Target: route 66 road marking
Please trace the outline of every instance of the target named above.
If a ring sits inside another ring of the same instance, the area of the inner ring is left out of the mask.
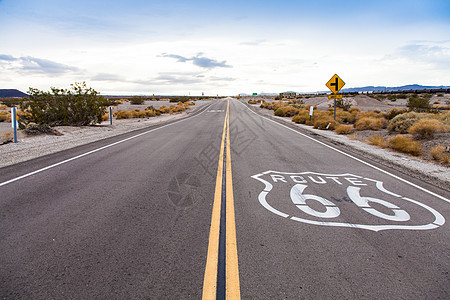
[[[382,181],[372,179],[352,174],[326,174],[311,172],[290,173],[273,171],[267,171],[250,177],[263,183],[265,187],[258,197],[260,204],[274,214],[291,220],[314,225],[357,228],[377,231],[391,229],[414,230],[426,230],[438,228],[445,223],[445,219],[439,212],[427,205],[416,200],[405,197],[387,190],[384,186]],[[336,195],[328,199],[319,193],[325,185],[332,185],[332,190]],[[349,210],[355,211],[356,207],[358,216],[350,215]],[[426,217],[419,217],[417,211],[424,213]],[[354,219],[356,223],[350,222],[343,222],[341,222]],[[367,223],[362,223],[360,219],[367,220]],[[289,211],[282,211],[289,207]]]

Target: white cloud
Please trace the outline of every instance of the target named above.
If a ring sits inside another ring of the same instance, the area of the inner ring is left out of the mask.
[[[3,68],[15,71],[20,74],[31,74],[29,75],[44,74],[50,76],[57,76],[62,75],[69,72],[77,72],[80,70],[76,67],[70,66],[49,60],[45,59],[27,56],[25,57],[19,57],[17,58],[10,55],[6,55],[2,54],[4,55],[0,55],[0,61],[3,61]]]
[[[160,57],[164,57],[173,58],[177,60],[177,62],[183,62],[192,61],[194,65],[203,68],[209,69],[221,67],[222,68],[230,68],[231,66],[226,64],[226,61],[217,61],[217,60],[205,57],[202,56],[203,53],[198,53],[197,55],[190,58],[184,57],[179,55],[163,53]]]

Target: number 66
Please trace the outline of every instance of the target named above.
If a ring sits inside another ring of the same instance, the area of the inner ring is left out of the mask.
[[[406,221],[410,220],[410,216],[406,211],[391,203],[380,199],[369,197],[360,197],[360,188],[352,186],[347,187],[347,193],[350,199],[359,207],[361,207],[364,211],[380,218],[392,221]],[[307,185],[301,184],[297,184],[292,187],[290,193],[291,199],[293,202],[299,209],[308,214],[316,217],[327,218],[334,218],[340,215],[340,209],[332,202],[319,196],[302,193],[306,189]],[[310,207],[306,202],[306,200],[314,200],[325,206],[326,210],[325,212],[320,212]],[[389,215],[381,212],[372,207],[371,208],[371,203],[377,203],[393,211],[394,215]]]

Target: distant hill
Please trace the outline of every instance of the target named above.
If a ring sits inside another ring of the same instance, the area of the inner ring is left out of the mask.
[[[28,95],[16,89],[0,89],[0,98],[18,98],[27,97]]]
[[[413,85],[408,85],[397,87],[374,86],[370,86],[353,88],[347,88],[349,89],[343,88],[340,93],[361,92],[371,92],[369,91],[377,92],[381,92],[402,91],[407,91],[435,89],[450,89],[450,86],[424,86],[416,84],[411,84]]]

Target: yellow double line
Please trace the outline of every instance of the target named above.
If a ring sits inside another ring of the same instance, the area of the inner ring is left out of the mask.
[[[204,278],[202,299],[216,299],[217,285],[219,250],[219,242],[221,215],[223,174],[225,141],[226,139],[226,167],[225,171],[226,175],[226,236],[225,247],[226,251],[225,264],[226,275],[225,276],[226,286],[225,295],[227,299],[240,299],[240,293],[238,263],[236,237],[234,204],[232,180],[229,119],[229,102],[228,100],[226,115],[224,122],[218,166],[213,207],[206,265]]]

